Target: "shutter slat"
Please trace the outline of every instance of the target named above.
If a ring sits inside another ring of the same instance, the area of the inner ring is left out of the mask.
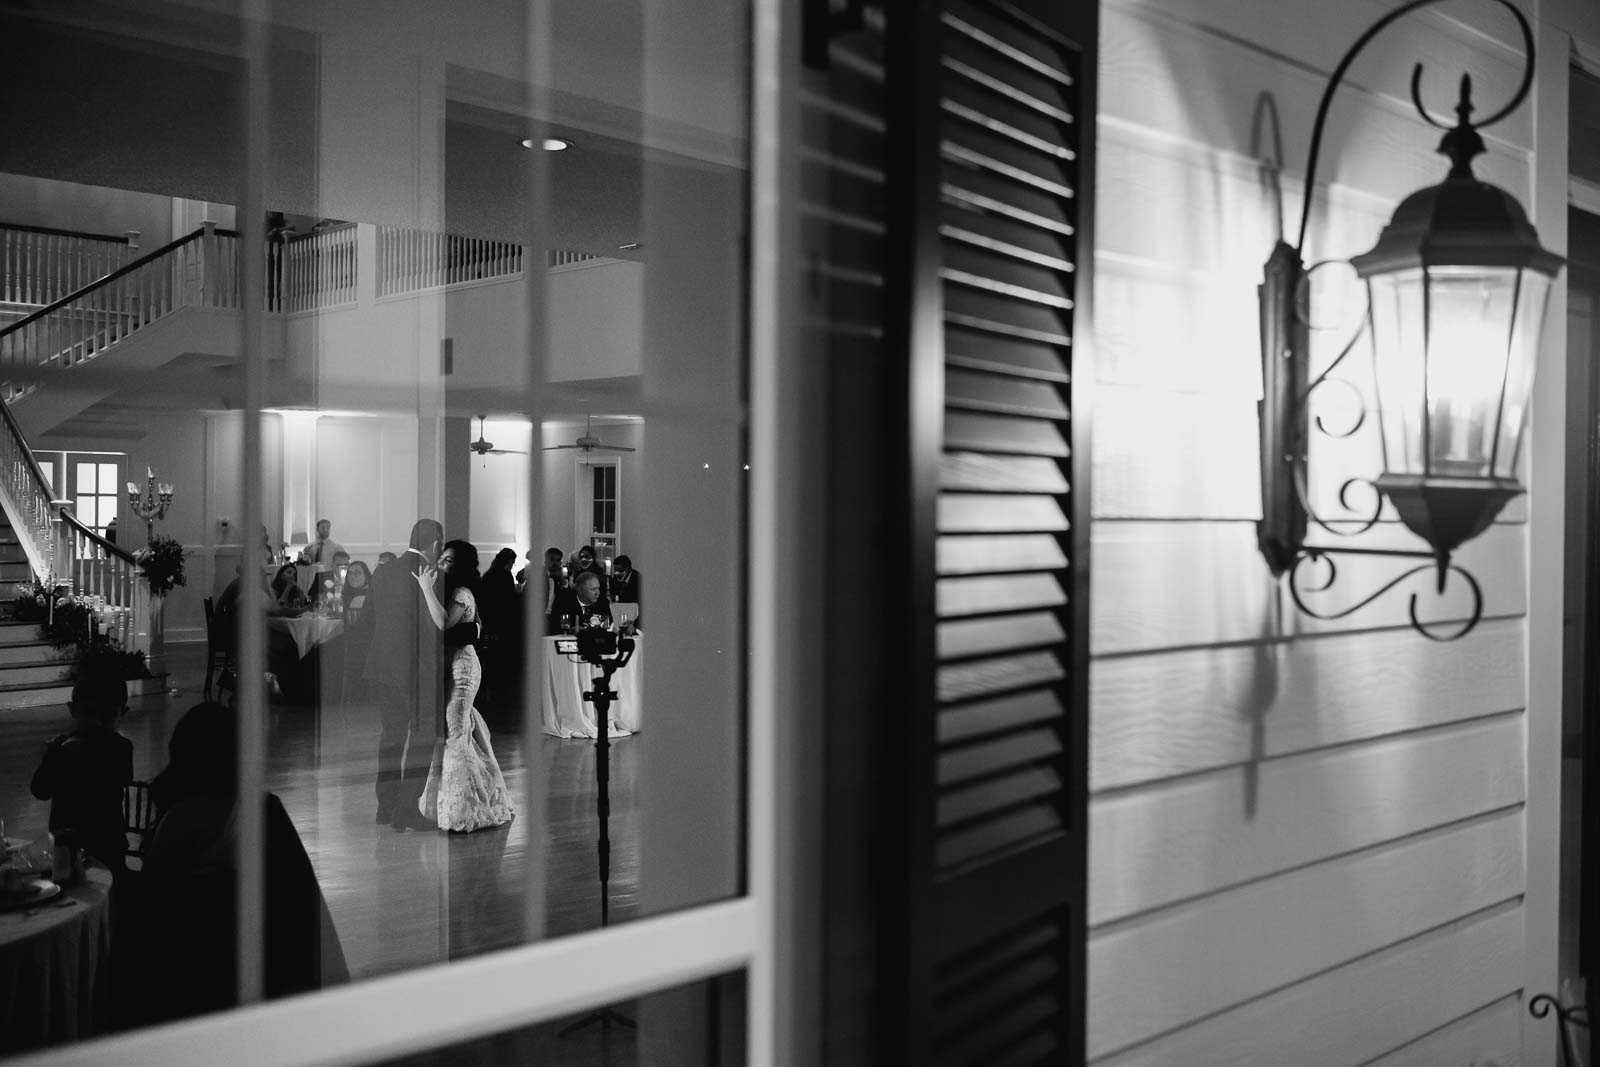
[[[944,622],[938,625],[938,645],[941,658],[949,660],[1054,643],[1065,638],[1065,632],[1053,613],[1034,612],[1001,618]]]
[[[1031,688],[1058,681],[1065,677],[1065,672],[1051,651],[996,657],[941,666],[938,672],[937,687],[940,700],[946,703],[992,696],[1001,693]]]
[[[948,370],[946,378],[946,403],[948,408],[990,412],[1019,416],[1050,419],[1063,419],[1069,414],[1057,385],[1014,377],[961,370]]]
[[[1069,455],[1069,447],[1059,425],[1053,421],[952,411],[946,413],[944,435],[947,448],[997,452],[1038,454],[1064,458]]]
[[[1067,561],[1059,542],[1050,534],[948,535],[939,537],[936,542],[936,571],[941,576],[1065,568]]]
[[[940,578],[936,584],[937,613],[941,619],[1058,606],[1066,603],[1066,595],[1054,574],[1031,574],[1026,575],[973,578]]]
[[[983,736],[1011,731],[1061,716],[1064,707],[1057,695],[1051,689],[1040,689],[943,709],[940,713],[938,739],[941,745],[970,741]]]
[[[1049,457],[1003,457],[967,452],[947,452],[941,465],[941,488],[948,491],[1066,493],[1068,485],[1059,465]]]

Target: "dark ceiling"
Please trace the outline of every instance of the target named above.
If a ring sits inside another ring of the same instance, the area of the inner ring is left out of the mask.
[[[53,6],[10,3],[0,8],[0,171],[221,203],[239,203],[242,173],[244,68],[236,25],[182,8],[183,25],[155,18],[144,35],[121,8],[107,6],[101,19],[92,5],[68,5],[76,20],[62,25]],[[445,229],[463,235],[521,240],[526,234],[528,149],[521,147],[527,121],[516,112],[522,87],[502,82],[499,101],[449,99],[444,132]],[[549,244],[599,255],[628,256],[618,248],[640,239],[641,154],[623,122],[620,136],[574,132],[572,149],[543,157],[549,165]],[[319,86],[318,40],[312,33],[279,27],[270,36],[268,207],[319,218],[316,122]],[[452,80],[477,89],[484,80],[477,72],[452,70]],[[344,211],[347,220],[381,224],[398,221]],[[418,160],[397,157],[394,167],[416,169]]]

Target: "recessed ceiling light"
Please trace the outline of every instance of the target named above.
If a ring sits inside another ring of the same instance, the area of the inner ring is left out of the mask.
[[[560,151],[571,147],[572,141],[557,137],[549,137],[542,140],[542,148],[547,151]],[[524,148],[531,149],[536,145],[533,138],[523,138],[520,143]]]

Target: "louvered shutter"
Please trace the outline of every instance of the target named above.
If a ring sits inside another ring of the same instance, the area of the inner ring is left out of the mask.
[[[940,0],[912,5],[864,5],[860,27],[833,40],[823,72],[807,75],[802,93],[801,202],[808,286],[806,349],[825,361],[829,423],[827,577],[839,600],[829,628],[826,736],[824,1063],[984,1064],[1080,1062],[1083,1048],[1087,741],[1087,427],[1073,403],[1074,335],[1085,318],[1095,5]]]
[[[1092,5],[945,0],[906,12],[907,33],[889,32],[890,147],[887,179],[891,208],[891,260],[890,334],[907,352],[911,580],[931,592],[920,614],[931,631],[912,652],[919,677],[904,713],[909,745],[907,884],[907,1060],[952,1065],[1077,1062],[1082,1054],[1086,760],[1086,456],[1074,450],[1074,339],[1084,298],[1092,122],[1087,120],[1094,34]]]

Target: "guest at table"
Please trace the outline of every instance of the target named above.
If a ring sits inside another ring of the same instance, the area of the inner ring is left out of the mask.
[[[67,706],[74,727],[49,742],[31,783],[31,791],[37,799],[52,801],[48,827],[53,834],[72,834],[76,844],[117,874],[123,871],[127,845],[123,806],[124,789],[133,779],[133,744],[116,730],[117,721],[127,708],[127,685],[120,677],[98,673],[76,680]]]
[[[356,560],[351,562],[347,568],[341,594],[345,613],[348,619],[352,609],[360,613],[364,608],[371,590],[371,571],[364,561]]]
[[[304,612],[309,606],[309,600],[306,594],[297,584],[297,564],[287,563],[279,567],[269,588],[272,600],[268,610],[270,615],[287,616],[296,616]]]
[[[193,706],[176,725],[169,743],[170,764],[151,782],[151,800],[163,814],[147,849],[137,894],[128,903],[130,921],[119,923],[113,951],[127,1023],[139,1026],[236,1006],[237,868],[238,835],[237,722],[232,708],[208,702]],[[278,796],[265,793],[264,913],[250,920],[263,924],[263,989],[269,998],[311,991],[349,979],[348,967],[314,870],[295,827]]]
[[[316,527],[317,537],[300,552],[298,562],[312,565],[315,573],[334,569],[334,558],[337,553],[344,553],[349,558],[343,546],[331,538],[331,521],[325,518],[318,520]]]
[[[609,600],[614,603],[629,603],[639,606],[639,610],[642,615],[640,580],[640,572],[634,569],[630,557],[624,553],[615,558],[614,569],[609,582]],[[638,616],[635,616],[635,625],[638,621]]]
[[[602,591],[601,576],[591,571],[585,571],[576,576],[570,589],[563,590],[556,598],[556,605],[552,614],[553,632],[560,632],[562,617],[572,617],[579,629],[587,625],[590,618],[598,615],[609,621],[611,617],[609,601]]]
[[[593,573],[599,576],[603,595],[607,593],[607,582],[608,576],[603,566],[597,562],[596,555],[592,546],[584,545],[577,550],[575,566],[573,572],[573,579],[584,573]]]

